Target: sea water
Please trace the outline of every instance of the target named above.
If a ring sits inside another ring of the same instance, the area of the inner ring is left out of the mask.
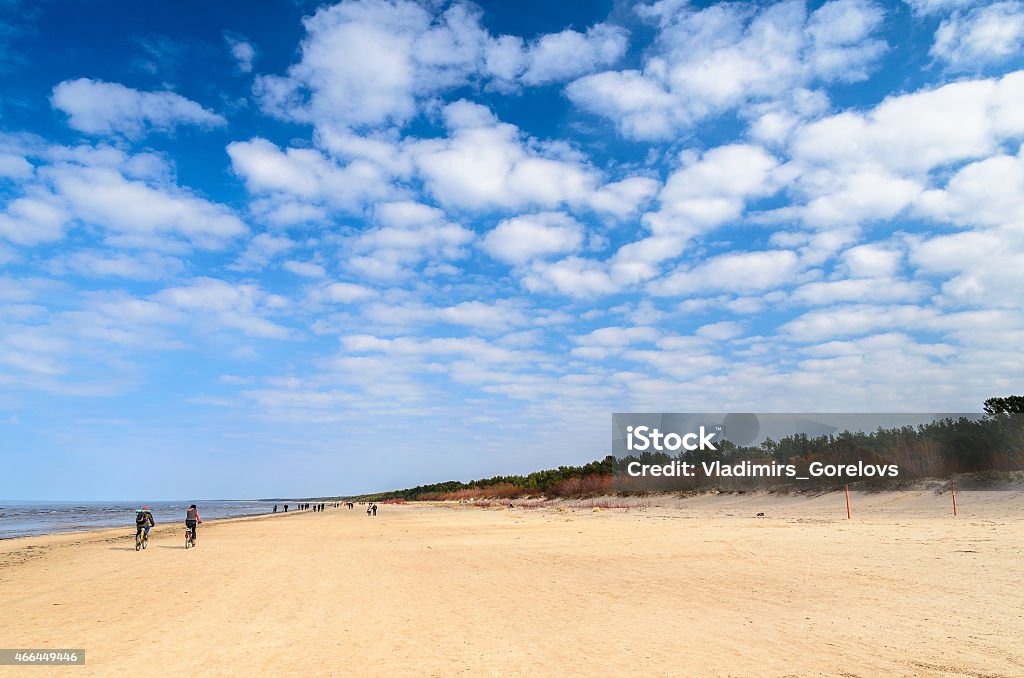
[[[183,524],[187,508],[194,502],[203,520],[249,516],[271,513],[276,502],[279,512],[283,510],[283,502],[256,500],[222,500],[152,501],[144,503],[125,501],[91,502],[79,501],[56,502],[0,500],[0,539],[23,536],[69,532],[117,527],[122,527],[135,534],[135,511],[144,505],[149,507],[158,526],[164,524]]]

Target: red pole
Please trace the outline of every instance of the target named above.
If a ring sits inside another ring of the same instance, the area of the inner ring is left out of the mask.
[[[953,514],[955,518],[957,515],[956,494],[955,493],[955,482],[952,482],[952,492]]]
[[[848,520],[851,519],[850,503],[849,494],[849,489],[847,484],[845,487],[846,503],[848,518]]]

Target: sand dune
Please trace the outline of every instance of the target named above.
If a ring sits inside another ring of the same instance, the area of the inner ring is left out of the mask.
[[[949,496],[922,492],[854,496],[854,520],[846,521],[842,495],[801,498],[726,496],[648,502],[667,504],[639,510],[592,510],[582,505],[531,510],[483,509],[457,505],[384,506],[376,519],[345,509],[212,523],[201,528],[199,549],[185,551],[178,526],[157,529],[147,552],[135,553],[130,529],[0,541],[0,595],[5,623],[0,631],[0,647],[85,647],[87,666],[61,669],[0,667],[0,675],[245,675],[385,676],[529,675],[928,676],[1024,675],[1024,558],[1024,493],[964,492],[956,520],[949,514]]]

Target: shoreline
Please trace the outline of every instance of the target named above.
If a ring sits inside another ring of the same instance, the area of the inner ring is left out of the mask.
[[[76,537],[83,541],[90,537],[89,541],[110,541],[116,539],[134,540],[135,532],[135,525],[126,523],[125,527],[111,527],[89,528],[85,529],[6,537],[0,537],[0,553],[4,552],[4,545],[29,540],[43,540],[65,538],[60,541],[74,541]],[[208,525],[257,520],[300,513],[290,511],[289,514],[277,513],[204,519],[200,531]],[[158,535],[163,536],[172,531],[184,531],[184,517],[179,523],[162,522],[149,530],[151,539]]]
[[[604,495],[582,498],[530,498],[518,499],[496,498],[476,498],[461,500],[412,500],[392,504],[377,502],[382,508],[395,506],[507,510],[510,503],[518,510],[558,512],[566,510],[645,511],[661,509],[672,511],[710,511],[749,504],[785,504],[791,515],[775,515],[774,518],[796,518],[805,517],[800,509],[816,509],[819,505],[833,503],[834,515],[818,516],[824,519],[845,519],[845,508],[840,504],[843,492],[791,493],[744,491],[740,492],[712,492],[684,495],[670,493],[643,495]],[[936,492],[931,486],[917,489],[892,491],[850,491],[851,497],[859,497],[853,512],[863,515],[865,510],[873,517],[885,517],[877,505],[889,506],[899,498],[914,499],[915,503],[932,501],[935,505],[934,517],[943,517],[947,512],[939,505],[951,500],[948,492]],[[0,553],[4,552],[3,545],[25,540],[64,537],[66,542],[91,537],[101,540],[116,538],[134,539],[134,525],[126,523],[124,527],[101,527],[5,537],[0,537]],[[986,505],[997,498],[999,502],[1017,500],[1024,506],[1024,488],[1014,486],[996,490],[957,490],[959,509],[964,516],[970,516],[971,497],[977,497]],[[310,514],[320,515],[310,510],[290,510],[258,514],[205,519],[200,530],[209,525]],[[183,518],[177,522],[162,522],[151,530],[150,536],[165,535],[172,530],[183,530]],[[326,509],[325,513],[338,512],[362,514],[358,508],[350,510],[343,507]],[[914,516],[900,515],[898,509],[893,509],[890,517],[904,519]]]

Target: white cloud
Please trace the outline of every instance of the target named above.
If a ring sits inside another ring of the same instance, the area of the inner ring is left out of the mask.
[[[311,298],[317,302],[323,302],[347,304],[362,301],[373,298],[376,294],[372,289],[358,284],[343,282],[334,282],[314,289],[311,293]]]
[[[1024,118],[1018,114],[1024,104],[1024,70],[995,79],[967,80],[908,94],[892,96],[865,113],[846,111],[802,126],[794,132],[791,147],[792,160],[787,166],[793,178],[788,190],[794,199],[792,205],[761,216],[769,222],[798,218],[813,227],[855,225],[865,221],[894,218],[909,208],[935,210],[936,193],[927,187],[937,179],[936,171],[955,167],[958,163],[992,155],[1008,140],[1024,136]]]
[[[245,271],[255,271],[260,270],[280,255],[296,247],[298,243],[285,236],[277,236],[267,233],[261,233],[250,239],[245,248],[234,263],[228,267],[232,270]]]
[[[314,262],[290,260],[282,264],[283,269],[302,277],[311,278],[324,278],[327,274],[325,269],[320,265]]]
[[[377,226],[361,233],[350,240],[348,245],[352,253],[345,265],[357,273],[376,279],[396,279],[410,274],[413,268],[425,261],[436,262],[460,259],[465,255],[464,247],[474,240],[473,232],[456,223],[447,221],[442,210],[419,203],[404,201],[378,205],[374,216]],[[438,269],[443,273],[450,269]]]
[[[705,260],[693,267],[682,268],[650,284],[652,294],[663,296],[685,296],[700,292],[719,291],[749,292],[770,290],[791,282],[800,272],[799,260],[795,252],[787,250],[772,250],[756,252],[733,252],[716,256]]]
[[[527,290],[538,292],[554,291],[576,297],[591,297],[613,293],[619,289],[619,285],[612,281],[605,268],[596,262],[578,257],[568,257],[559,261],[549,262],[535,261],[523,278],[523,285]]]
[[[451,132],[450,138],[416,142],[410,149],[428,190],[443,204],[473,209],[502,208],[517,208],[532,205],[552,207],[568,203],[582,203],[592,195],[599,181],[598,173],[575,159],[565,160],[523,144],[518,129],[512,125],[498,122],[486,108],[463,100],[449,105],[445,108],[446,119]]]
[[[505,330],[529,324],[530,320],[525,314],[521,303],[501,299],[497,299],[490,302],[466,301],[447,306],[434,306],[415,302],[398,304],[381,303],[371,304],[366,307],[364,314],[367,319],[386,327],[422,327],[433,324],[446,324],[472,328],[483,331],[494,330]]]
[[[139,242],[148,241],[154,236],[167,236],[183,238],[200,248],[220,248],[227,242],[247,232],[249,228],[225,207],[192,195],[179,188],[151,186],[144,182],[128,180],[116,170],[94,167],[56,166],[45,171],[58,193],[79,220],[101,226],[124,237],[127,243],[138,237]]]
[[[19,184],[20,195],[13,197],[0,212],[0,236],[18,244],[31,245],[58,240],[71,228],[92,232],[102,237],[107,245],[181,251],[193,247],[218,250],[248,231],[248,227],[226,206],[212,202],[175,183],[173,169],[163,157],[151,152],[130,154],[109,146],[83,146],[67,147],[40,143],[27,149],[37,165],[32,178]]]
[[[53,259],[48,264],[48,268],[56,274],[71,273],[91,277],[115,277],[133,280],[160,280],[176,275],[185,269],[183,261],[177,258],[164,256],[151,252],[131,253],[123,253],[114,251],[86,250]]]
[[[153,300],[191,314],[197,327],[203,330],[214,331],[225,329],[238,330],[247,336],[268,339],[286,339],[293,336],[293,331],[264,317],[278,309],[281,300],[263,291],[259,286],[252,284],[233,284],[217,279],[204,277],[198,278],[183,286],[167,288],[154,295]]]
[[[613,327],[601,328],[593,331],[588,334],[574,337],[574,342],[579,345],[571,351],[572,356],[592,360],[602,360],[620,353],[634,344],[653,343],[658,339],[659,333],[655,328],[642,326],[628,327]]]
[[[286,77],[264,76],[258,79],[256,90],[266,111],[287,118],[314,122],[321,131],[334,132],[350,128],[403,125],[416,115],[419,103],[449,89],[491,78],[498,88],[506,88],[518,82],[533,86],[563,80],[615,62],[626,50],[626,34],[622,28],[599,24],[582,33],[571,30],[537,36],[529,45],[516,36],[493,36],[481,26],[481,11],[474,5],[456,2],[435,13],[430,6],[403,0],[347,0],[321,9],[303,21],[306,30],[301,61],[290,68]]]
[[[549,212],[530,215],[525,215],[501,221],[482,241],[481,247],[492,256],[507,263],[523,264],[535,258],[578,251],[583,243],[583,227],[573,218],[563,213]]]
[[[710,149],[700,156],[689,150],[681,155],[681,167],[670,175],[658,196],[659,208],[643,216],[643,222],[651,232],[651,236],[623,245],[610,262],[610,274],[619,285],[632,284],[651,279],[657,275],[662,262],[674,259],[681,255],[689,240],[730,221],[738,220],[743,214],[747,200],[770,195],[778,189],[784,175],[779,169],[779,162],[762,148],[752,145],[733,144]]]
[[[866,244],[853,247],[844,251],[841,258],[845,271],[851,276],[856,278],[867,277],[884,277],[896,275],[904,255],[902,250],[879,244]]]
[[[16,179],[23,180],[31,177],[34,172],[34,167],[22,156],[17,154],[0,152],[0,178]]]
[[[630,215],[650,200],[658,191],[660,184],[657,180],[645,177],[631,177],[620,181],[606,184],[593,193],[589,201],[590,206],[596,211],[610,214],[620,218],[624,218]]]
[[[843,169],[864,167],[887,170],[899,174],[925,172],[949,163],[986,156],[995,151],[1002,140],[1024,134],[1024,118],[1019,113],[1024,102],[1024,71],[1017,71],[998,79],[962,81],[909,94],[891,96],[867,113],[843,112],[807,125],[796,134],[792,149],[793,157],[801,163],[820,164]]]
[[[172,92],[142,92],[116,83],[80,78],[59,83],[53,90],[51,100],[54,106],[69,116],[68,124],[76,130],[95,135],[121,135],[131,138],[141,137],[147,130],[170,131],[179,125],[195,125],[203,127],[216,127],[225,125],[226,121],[223,117],[182,96]]]
[[[1024,145],[1015,156],[997,154],[983,160],[965,165],[952,176],[944,188],[929,190],[922,195],[916,206],[920,213],[929,217],[961,226],[1019,226],[1024,223],[1024,199],[1021,192],[1024,188]]]
[[[779,332],[789,335],[799,341],[809,342],[846,336],[864,335],[881,330],[889,331],[895,329],[913,332],[931,326],[939,314],[934,310],[913,305],[897,305],[885,306],[866,304],[854,304],[808,312],[782,326]]]
[[[588,29],[586,33],[580,33],[571,29],[539,37],[523,54],[524,69],[520,78],[525,85],[537,85],[566,80],[591,72],[597,68],[613,64],[625,53],[627,46],[627,35],[625,30],[619,27],[599,24]]]
[[[432,357],[436,356],[462,358],[491,364],[514,363],[521,361],[522,353],[494,345],[482,339],[474,337],[464,338],[435,338],[401,337],[393,339],[380,338],[369,335],[350,335],[342,338],[343,347],[350,353],[379,353],[396,356]]]
[[[947,62],[952,69],[968,71],[979,70],[987,65],[1003,62],[1020,53],[1024,39],[1024,5],[1015,1],[1008,1],[975,8],[967,12],[959,12],[944,20],[937,30],[930,55]]]
[[[722,321],[702,326],[696,330],[695,334],[700,337],[716,341],[724,341],[734,339],[742,335],[743,329],[740,323],[733,321]]]
[[[314,219],[320,214],[308,205],[309,201],[347,212],[359,212],[367,202],[384,199],[394,194],[390,177],[379,166],[366,161],[356,160],[346,165],[341,165],[314,149],[289,148],[283,151],[265,139],[255,138],[246,142],[233,142],[226,147],[235,172],[245,180],[247,188],[253,193],[270,196],[271,203],[260,205],[263,211],[272,213],[278,223],[290,223]]]
[[[695,235],[741,216],[747,199],[769,195],[777,190],[779,182],[779,162],[762,148],[750,145],[734,144],[711,149],[698,158],[693,152],[683,153],[681,168],[669,176],[658,197],[659,211],[645,215],[644,222],[655,235]]]
[[[979,0],[905,0],[912,8],[915,13],[922,15],[930,15],[970,6],[977,3]]]
[[[807,15],[803,2],[790,0],[759,9],[739,4],[720,4],[697,10],[688,4],[663,2],[639,6],[638,13],[660,24],[655,48],[647,57],[641,70],[609,71],[584,77],[569,85],[567,93],[578,106],[613,120],[625,136],[638,139],[662,139],[715,114],[758,101],[772,100],[786,92],[818,82],[862,80],[886,48],[885,42],[871,37],[885,18],[880,7],[865,0],[833,0]]]
[[[1012,308],[1020,309],[1022,304],[1020,290],[1024,288],[1024,234],[1019,227],[994,229],[984,232],[972,231],[912,240],[910,259],[924,272],[948,277],[942,285],[943,301],[957,305]]]
[[[879,277],[879,278],[864,277],[853,279],[811,282],[798,287],[791,295],[792,300],[800,304],[823,305],[844,302],[859,302],[869,300],[874,303],[918,301],[927,296],[932,289],[926,284],[919,281],[910,281]]]
[[[34,190],[29,195],[15,199],[8,203],[0,216],[0,236],[16,244],[31,245],[59,240],[64,237],[65,226],[70,217],[60,200],[44,191]]]
[[[256,51],[252,44],[246,40],[232,35],[225,35],[225,40],[232,56],[236,61],[239,71],[243,73],[250,73],[253,69],[253,62],[256,55]]]

